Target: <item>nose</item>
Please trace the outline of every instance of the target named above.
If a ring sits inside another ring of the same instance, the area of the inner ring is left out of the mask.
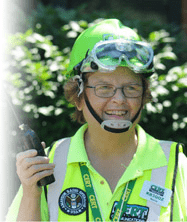
[[[123,89],[121,88],[116,88],[116,90],[114,96],[112,97],[112,101],[120,104],[126,102],[126,98],[127,99],[123,92]]]

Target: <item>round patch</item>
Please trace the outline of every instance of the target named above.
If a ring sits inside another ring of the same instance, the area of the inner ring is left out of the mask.
[[[82,190],[78,188],[69,188],[65,190],[64,190],[61,194],[59,198],[59,206],[61,210],[65,213],[69,215],[74,215],[74,216],[78,215],[82,213],[86,210],[87,204],[87,198],[86,193]]]

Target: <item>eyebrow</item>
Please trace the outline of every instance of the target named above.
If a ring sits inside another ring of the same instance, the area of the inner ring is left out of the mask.
[[[109,81],[102,75],[103,76],[97,76],[96,80],[95,78],[94,80],[93,78],[94,84],[113,84]],[[131,81],[130,79],[130,81],[123,84],[124,85],[129,84],[133,84],[142,85],[142,79],[140,83],[138,82],[133,82],[137,80],[133,80]]]
[[[109,81],[108,81],[100,79],[101,80],[96,80],[95,84],[105,84],[114,85]],[[142,84],[137,82],[133,82],[129,81],[131,82],[127,82],[122,85],[126,85],[129,84],[132,85],[142,85]]]

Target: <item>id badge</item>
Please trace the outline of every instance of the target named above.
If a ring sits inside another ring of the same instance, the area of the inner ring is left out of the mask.
[[[140,197],[144,198],[145,199],[154,202],[154,203],[164,207],[167,207],[169,203],[172,193],[172,191],[164,187],[158,185],[150,181],[145,181],[142,188],[140,195]]]

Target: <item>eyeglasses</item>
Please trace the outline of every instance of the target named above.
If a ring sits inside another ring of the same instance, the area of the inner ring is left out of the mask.
[[[142,96],[143,92],[143,86],[141,85],[135,84],[131,84],[125,85],[122,87],[115,87],[114,85],[106,84],[99,84],[95,86],[85,86],[88,88],[94,88],[95,95],[102,98],[109,98],[114,96],[117,90],[117,89],[121,89],[124,96],[128,98],[136,98]]]
[[[94,47],[88,56],[84,59],[82,64],[81,67],[81,72],[94,72],[98,70],[102,72],[115,71],[116,67],[120,65],[129,67],[130,68],[134,71],[138,73],[144,73],[148,72],[153,71],[153,67],[149,68],[153,60],[153,54],[154,56],[153,50],[149,44],[144,42],[130,40],[118,39],[116,40],[110,40],[98,42]]]

